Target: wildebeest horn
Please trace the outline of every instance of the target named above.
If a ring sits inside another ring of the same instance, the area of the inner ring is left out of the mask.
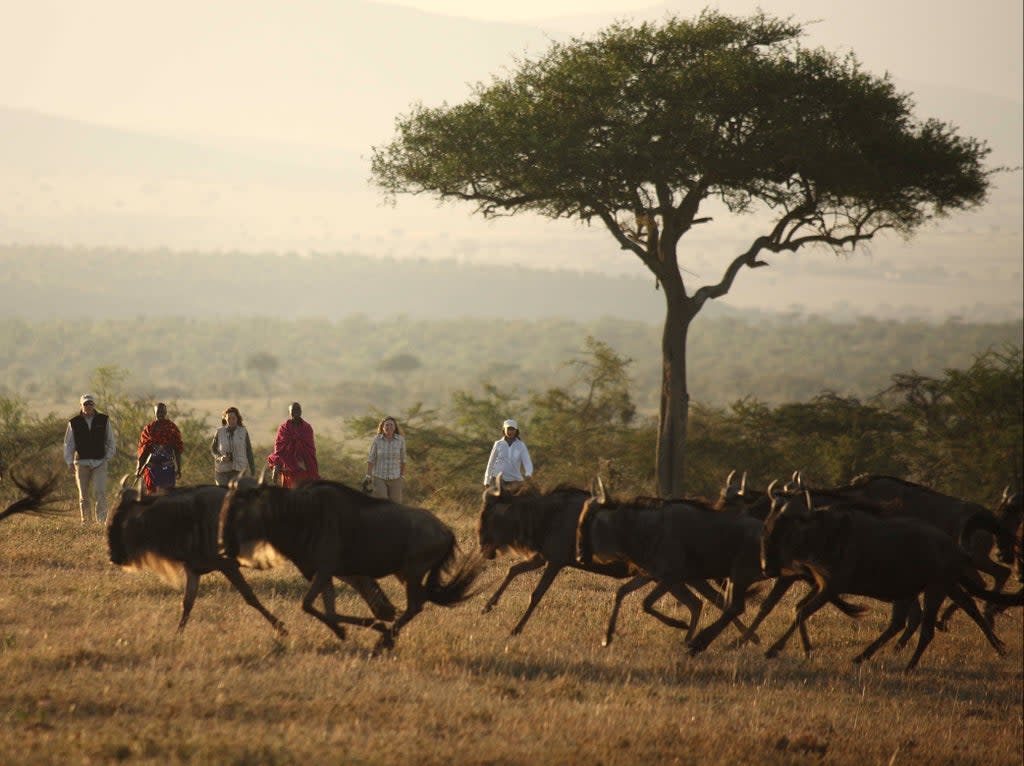
[[[500,496],[502,489],[502,481],[503,475],[500,471],[495,478],[495,485],[496,493]]]
[[[597,484],[598,493],[597,495],[599,504],[603,506],[607,504],[607,496],[605,488],[602,480],[599,475],[596,480]]]
[[[1001,501],[1006,503],[1011,494],[1009,484],[1004,489],[1002,494]]]
[[[727,477],[726,484],[727,488],[731,488],[733,483],[734,478],[736,473],[736,468],[730,471]]]
[[[125,474],[120,482],[120,489],[124,490],[128,488],[130,482],[133,478],[131,474]]]
[[[776,477],[769,485],[767,489],[767,494],[770,500],[770,505],[769,516],[776,514],[780,497],[775,494],[775,488],[779,481]]]
[[[262,486],[265,482],[267,467],[268,466],[264,465],[260,473],[258,484]]]
[[[810,491],[805,488],[804,491],[805,501],[809,512],[813,511],[813,503]]]

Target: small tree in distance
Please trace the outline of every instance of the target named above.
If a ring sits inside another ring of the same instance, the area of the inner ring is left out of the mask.
[[[268,410],[271,406],[271,395],[272,391],[271,384],[272,377],[278,369],[280,365],[279,359],[274,355],[268,352],[261,352],[251,353],[247,358],[245,363],[247,368],[254,371],[260,379],[267,397],[267,404]]]
[[[992,173],[981,166],[989,150],[983,141],[959,136],[948,123],[913,118],[911,97],[897,92],[889,79],[865,73],[856,58],[800,46],[803,25],[760,14],[741,19],[707,10],[694,20],[670,19],[661,24],[613,25],[592,39],[556,44],[538,60],[522,62],[509,77],[478,85],[466,103],[432,108],[420,105],[396,120],[397,135],[389,145],[373,148],[372,174],[387,194],[423,194],[471,202],[485,218],[524,212],[604,224],[619,247],[637,257],[654,275],[667,305],[662,340],[662,374],[656,460],[659,493],[668,496],[683,494],[689,401],[685,352],[690,325],[708,300],[726,296],[742,269],[768,266],[761,256],[817,244],[844,253],[887,228],[907,237],[930,219],[983,203]],[[694,288],[686,284],[679,249],[681,238],[695,227],[712,222],[705,208],[714,203],[735,215],[756,213],[765,218],[764,230],[724,265],[719,280]]]

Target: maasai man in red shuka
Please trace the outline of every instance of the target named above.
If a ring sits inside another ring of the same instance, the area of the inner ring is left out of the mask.
[[[320,479],[312,426],[301,418],[302,408],[298,402],[293,402],[289,409],[290,419],[281,424],[276,434],[274,450],[268,457],[268,463],[271,467],[274,482],[280,473],[282,486],[293,487],[301,482]]]
[[[141,433],[138,449],[137,469],[136,476],[144,475],[146,490],[151,493],[160,488],[170,488],[175,486],[177,480],[181,475],[181,457],[183,450],[183,441],[177,425],[167,418],[167,409],[165,403],[158,403],[155,407],[156,419],[145,426]]]

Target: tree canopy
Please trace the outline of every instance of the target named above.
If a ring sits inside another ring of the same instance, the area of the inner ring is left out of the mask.
[[[802,24],[760,13],[743,19],[707,10],[694,20],[671,18],[661,24],[614,25],[590,39],[554,45],[539,59],[521,62],[509,76],[476,86],[470,100],[454,106],[418,106],[396,120],[396,138],[373,151],[372,173],[387,194],[425,194],[472,202],[487,217],[530,211],[549,217],[602,222],[621,248],[640,258],[662,287],[667,310],[663,342],[664,372],[658,464],[664,494],[680,492],[687,405],[685,355],[688,326],[707,300],[725,296],[742,268],[768,265],[758,256],[817,244],[842,252],[886,229],[908,235],[930,219],[984,202],[991,172],[982,165],[989,147],[940,121],[915,119],[911,96],[898,92],[889,77],[866,73],[855,57],[801,46]],[[710,223],[712,202],[730,214],[767,215],[763,231],[725,265],[718,281],[687,289],[677,247],[682,237],[695,226]]]

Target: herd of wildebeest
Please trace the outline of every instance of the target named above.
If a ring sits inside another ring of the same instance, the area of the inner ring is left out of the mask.
[[[344,640],[347,624],[378,632],[374,653],[391,648],[401,629],[429,603],[451,606],[468,600],[487,561],[504,552],[518,557],[482,610],[493,609],[512,580],[527,571],[543,570],[526,609],[511,632],[518,635],[561,570],[568,567],[625,581],[616,592],[603,644],[611,643],[621,599],[651,583],[642,610],[668,625],[686,631],[686,648],[692,656],[706,649],[731,623],[739,634],[735,643],[760,642],[755,630],[791,586],[801,582],[808,592],[798,601],[793,623],[765,652],[776,656],[797,630],[809,654],[808,618],[828,603],[854,618],[866,610],[844,598],[857,595],[892,603],[890,624],[853,661],[864,661],[896,635],[901,648],[917,633],[918,642],[906,670],[914,668],[936,632],[957,608],[975,623],[997,653],[1005,649],[993,630],[994,617],[1005,608],[1024,605],[1023,523],[1022,492],[1006,490],[994,510],[893,476],[859,476],[848,485],[824,489],[806,486],[799,473],[751,494],[733,472],[715,502],[702,499],[612,498],[598,478],[590,490],[564,486],[545,491],[528,484],[510,489],[498,482],[483,491],[478,526],[479,551],[460,552],[453,530],[430,511],[371,497],[340,482],[321,480],[288,489],[245,475],[229,486],[181,487],[148,496],[122,480],[120,501],[106,522],[110,562],[126,569],[148,569],[173,582],[185,581],[179,632],[187,624],[202,575],[219,570],[281,636],[286,627],[262,604],[242,574],[242,567],[264,568],[289,560],[309,582],[301,607]],[[0,513],[0,520],[15,513],[45,510],[58,481],[12,478],[24,496]],[[369,607],[370,617],[337,613],[334,578],[354,588]],[[405,587],[406,605],[400,615],[376,580],[393,574]],[[669,593],[689,612],[689,620],[676,619],[655,608],[659,599]],[[747,598],[767,580],[772,585],[749,624],[744,622]],[[701,631],[696,630],[705,600],[721,613]]]

